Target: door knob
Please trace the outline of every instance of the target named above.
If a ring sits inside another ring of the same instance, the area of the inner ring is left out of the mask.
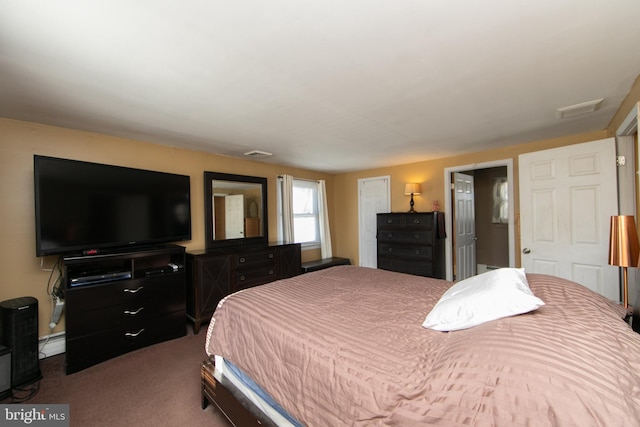
[[[523,254],[528,254],[532,251],[528,248],[524,248],[522,251]]]

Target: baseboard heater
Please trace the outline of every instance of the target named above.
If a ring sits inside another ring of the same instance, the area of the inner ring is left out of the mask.
[[[66,350],[65,333],[64,331],[45,336],[41,336],[38,343],[39,353],[39,359],[42,359],[60,354],[65,353]]]

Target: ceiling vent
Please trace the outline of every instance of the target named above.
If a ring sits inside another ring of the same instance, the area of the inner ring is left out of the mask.
[[[572,117],[583,114],[590,113],[597,111],[601,106],[604,98],[600,98],[595,100],[581,103],[569,106],[563,107],[557,109],[556,117],[559,119]]]
[[[245,156],[250,157],[255,159],[258,158],[262,158],[272,156],[272,153],[267,152],[258,150],[253,150],[248,152],[244,153]]]

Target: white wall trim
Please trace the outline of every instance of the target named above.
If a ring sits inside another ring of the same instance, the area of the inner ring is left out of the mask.
[[[49,357],[64,353],[66,351],[65,336],[65,332],[60,332],[49,335],[46,335],[39,338],[38,349],[39,347],[39,359],[43,359]]]
[[[616,135],[631,135],[637,131],[638,121],[638,110],[640,110],[640,102],[638,102],[631,110],[627,116],[623,121],[616,131]]]

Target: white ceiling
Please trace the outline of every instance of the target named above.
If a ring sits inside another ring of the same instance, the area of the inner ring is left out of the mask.
[[[640,71],[640,0],[627,0],[97,0],[0,0],[0,116],[126,137],[238,157],[253,149],[274,153],[266,161],[333,173],[406,163],[606,128]],[[567,119],[557,119],[555,109],[604,97],[600,111]]]

